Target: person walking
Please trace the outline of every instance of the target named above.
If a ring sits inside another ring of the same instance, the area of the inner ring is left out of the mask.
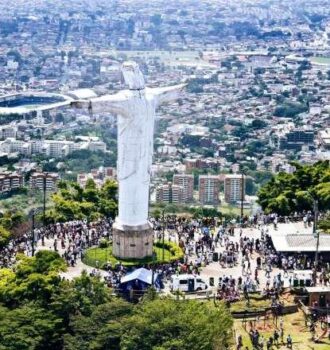
[[[275,345],[278,346],[279,344],[279,334],[277,330],[275,330],[273,336]]]

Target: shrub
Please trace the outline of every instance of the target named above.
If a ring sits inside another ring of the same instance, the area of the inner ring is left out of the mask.
[[[184,255],[183,251],[176,243],[165,241],[164,246],[165,249],[164,260],[162,258],[162,252],[161,250],[163,246],[162,242],[154,242],[154,256],[141,259],[119,259],[113,256],[111,244],[107,241],[108,246],[105,247],[101,247],[101,241],[98,247],[90,248],[85,251],[82,259],[85,264],[91,266],[104,268],[110,262],[113,266],[120,261],[124,266],[142,266],[147,264],[150,265],[161,263],[168,263],[183,259]]]
[[[106,239],[104,238],[100,240],[99,245],[100,248],[107,248],[109,245],[109,241]]]
[[[175,243],[167,241],[165,241],[164,244],[164,248],[169,251],[170,251],[171,255],[172,255],[169,262],[170,262],[183,259],[184,255],[184,254],[181,248]],[[163,247],[163,243],[159,241],[158,241],[154,243],[155,248],[156,247],[161,248]]]

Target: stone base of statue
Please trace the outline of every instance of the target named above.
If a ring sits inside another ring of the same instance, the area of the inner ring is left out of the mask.
[[[113,223],[112,233],[113,245],[112,252],[115,257],[122,259],[142,259],[147,257],[151,257],[153,253],[153,248],[154,232],[151,224],[149,223],[145,225],[139,226],[130,226],[122,225],[117,222]]]

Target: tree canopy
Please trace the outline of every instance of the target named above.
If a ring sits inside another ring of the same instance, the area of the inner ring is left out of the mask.
[[[157,299],[144,302],[135,309],[132,316],[127,321],[127,331],[123,334],[121,342],[121,349],[126,350],[150,350],[157,349],[168,350],[172,349],[191,350],[215,350],[225,349],[229,341],[230,333],[232,325],[232,320],[227,309],[222,304],[216,307],[212,304],[201,303],[193,300],[187,301],[178,301],[171,299]]]
[[[22,255],[18,257],[18,262],[15,268],[15,272],[9,269],[0,269],[0,302],[4,303],[7,306],[11,307],[21,303],[24,303],[32,301],[38,301],[42,304],[47,304],[50,300],[54,288],[59,285],[60,281],[59,272],[66,270],[66,264],[59,254],[53,251],[39,251],[33,258]]]
[[[11,238],[19,233],[24,226],[25,231],[26,233],[27,224],[26,226],[27,221],[27,217],[25,216],[23,212],[14,210],[8,210],[3,213],[0,219],[0,248],[5,247],[8,243]]]
[[[176,300],[158,297],[154,291],[150,291],[138,304],[132,304],[111,294],[111,290],[97,277],[91,277],[85,272],[79,277],[70,281],[62,279],[59,273],[65,269],[65,262],[55,251],[38,251],[35,257],[21,257],[14,270],[0,269],[0,349],[19,350],[63,350],[97,350],[140,350],[163,349],[218,350],[225,349],[231,338],[232,319],[227,308],[221,303],[217,305],[189,300]]]
[[[9,241],[10,237],[11,236],[9,231],[2,226],[0,226],[0,248],[1,248],[7,245],[8,241]]]
[[[84,219],[95,220],[101,217],[115,217],[117,210],[117,183],[108,179],[103,186],[99,190],[92,179],[89,179],[86,184],[85,188],[80,187],[77,183],[72,183],[63,181],[59,183],[59,191],[52,196],[54,207],[46,212],[46,218],[48,222],[63,222],[75,219]]]
[[[320,210],[327,210],[330,206],[330,172],[329,161],[320,161],[312,165],[301,165],[297,163],[292,163],[296,168],[295,172],[291,174],[283,173],[273,176],[271,180],[260,189],[259,194],[259,203],[266,213],[274,212],[283,215],[288,215],[294,212],[300,212],[304,210],[313,210],[313,198],[318,200]]]
[[[274,112],[274,116],[279,117],[294,118],[299,114],[308,111],[308,106],[297,102],[292,102],[288,101],[283,104],[277,106]]]
[[[33,257],[20,256],[14,270],[8,269],[0,269],[0,349],[20,350],[25,349],[63,349],[63,342],[64,334],[70,330],[70,319],[77,314],[89,316],[97,305],[105,303],[110,300],[110,291],[98,278],[89,276],[85,273],[72,281],[63,280],[59,274],[67,268],[64,260],[54,251],[40,251]]]

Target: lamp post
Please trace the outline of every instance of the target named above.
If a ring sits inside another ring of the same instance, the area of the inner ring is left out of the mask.
[[[34,234],[35,228],[35,215],[36,215],[41,212],[41,208],[34,208],[36,209],[31,209],[30,213],[29,211],[29,216],[31,219],[31,224],[32,222],[31,229],[31,240],[32,256],[34,256],[35,252],[35,232]]]
[[[34,248],[35,242],[35,233],[34,235],[35,227],[35,214],[33,211],[32,216],[32,229],[31,234],[32,238],[31,236],[32,252],[32,257],[34,256],[35,250],[35,246]]]
[[[162,222],[163,220],[162,225],[163,223],[162,228],[162,258],[163,264],[165,260],[164,257],[165,253],[164,249],[165,233],[165,209],[163,209],[162,214]]]
[[[243,220],[244,208],[243,204],[244,198],[244,191],[245,187],[244,180],[244,173],[245,172],[241,171],[241,215],[240,213],[241,217],[241,226],[243,229]]]
[[[313,198],[314,215],[313,230],[313,234],[314,238],[316,235],[316,245],[315,260],[315,264],[316,270],[318,265],[318,260],[319,242],[320,234],[318,230],[317,229],[318,211],[318,203],[317,199]]]
[[[153,252],[152,255],[152,269],[151,267],[152,271],[152,289],[154,286],[154,279],[155,275],[154,277],[155,271],[154,273],[155,265],[155,252]]]
[[[47,184],[47,180],[48,172],[45,172],[43,178],[43,223],[45,226],[46,217],[46,213],[45,215],[46,209],[46,200]]]
[[[318,201],[316,197],[311,192],[307,191],[306,192],[312,200],[313,202],[314,219],[313,220],[313,237],[317,238],[316,239],[316,243],[315,260],[315,267],[317,270],[318,262],[318,258],[319,252],[318,254],[319,248],[319,242],[320,234],[318,230],[317,231],[318,212]]]

